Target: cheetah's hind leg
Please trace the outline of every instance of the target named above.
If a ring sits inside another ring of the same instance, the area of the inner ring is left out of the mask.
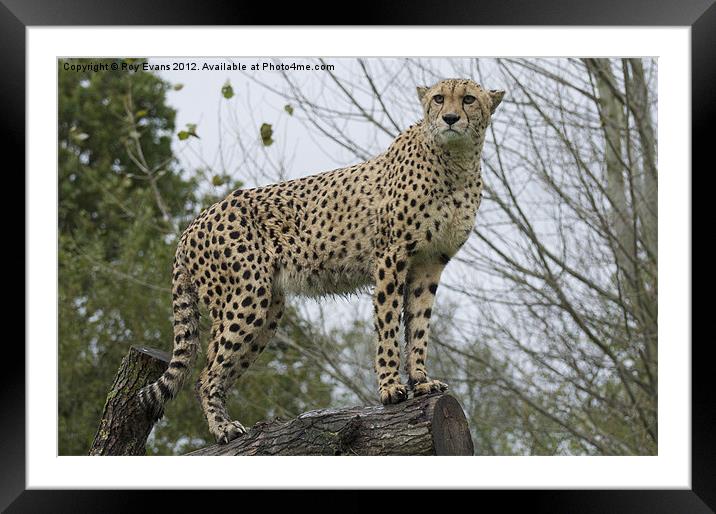
[[[215,340],[211,343],[216,350],[215,354],[201,374],[197,386],[197,392],[211,432],[219,444],[224,444],[244,434],[247,430],[240,422],[230,419],[225,406],[226,393],[232,385],[253,363],[263,350],[272,336],[283,313],[284,297],[280,292],[269,292],[270,283],[259,284],[253,290],[253,294],[244,296],[237,311],[231,313],[229,322],[224,324],[224,332],[215,334]]]

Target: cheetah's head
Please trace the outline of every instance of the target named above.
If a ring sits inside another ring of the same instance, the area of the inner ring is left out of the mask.
[[[452,150],[469,149],[481,144],[492,115],[504,97],[505,92],[501,90],[486,90],[472,80],[466,79],[450,79],[441,81],[430,87],[418,87],[417,92],[423,108],[425,124],[428,135],[440,147]]]

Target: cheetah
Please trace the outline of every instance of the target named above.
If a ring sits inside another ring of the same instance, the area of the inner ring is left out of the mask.
[[[224,399],[231,385],[249,368],[269,342],[283,314],[285,296],[293,294],[312,296],[344,294],[373,286],[375,342],[374,369],[377,375],[379,400],[386,405],[406,400],[410,389],[414,396],[446,390],[447,385],[430,377],[426,368],[427,346],[433,304],[442,270],[471,234],[483,191],[480,159],[488,126],[505,93],[501,90],[486,90],[472,80],[449,79],[416,90],[425,117],[400,134],[383,154],[355,165],[253,189],[238,189],[200,214],[180,236],[173,267],[174,349],[167,371],[154,383],[140,390],[139,401],[155,420],[162,416],[165,403],[176,395],[194,363],[198,348],[199,300],[205,302],[212,322],[206,362],[195,387],[210,431],[219,443],[226,443],[247,432],[243,425],[228,416]],[[401,319],[404,323],[406,387],[400,377],[401,358],[398,337]]]

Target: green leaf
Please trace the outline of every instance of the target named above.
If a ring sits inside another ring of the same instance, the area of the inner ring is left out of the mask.
[[[224,85],[221,90],[221,92],[224,97],[224,98],[229,99],[233,97],[234,96],[234,92],[232,87],[229,81],[227,79],[227,81]]]
[[[180,83],[178,83],[174,85],[173,88],[175,91],[179,91],[179,90],[183,89],[184,85]]]
[[[260,128],[260,135],[264,146],[270,146],[274,142],[272,138],[273,133],[272,124],[263,123]]]
[[[294,108],[289,104],[288,104],[284,106],[284,110],[290,115],[292,116],[294,111]]]
[[[137,118],[141,118],[146,116],[148,115],[148,111],[146,110],[140,110],[135,113],[135,115]]]
[[[225,184],[226,183],[225,176],[221,175],[214,175],[212,178],[212,185],[217,186],[217,187]]]
[[[198,139],[200,139],[196,132],[197,124],[187,123],[186,126],[186,130],[181,131],[177,134],[180,140],[185,140],[191,137],[195,137]]]

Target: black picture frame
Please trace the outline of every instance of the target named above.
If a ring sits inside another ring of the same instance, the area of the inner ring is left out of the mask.
[[[685,26],[691,26],[692,121],[692,167],[707,162],[713,142],[716,117],[716,96],[712,93],[716,79],[716,7],[713,0],[562,0],[521,2],[506,0],[395,1],[391,2],[361,1],[360,8],[342,12],[339,23],[320,14],[338,13],[336,4],[285,3],[279,8],[272,4],[257,2],[236,2],[230,6],[213,0],[196,1],[178,0],[112,2],[92,0],[0,0],[0,50],[2,54],[0,80],[0,103],[4,112],[3,145],[18,157],[18,169],[24,169],[25,127],[25,68],[26,47],[25,30],[28,26],[137,25],[293,25],[301,23],[312,25],[458,25]],[[708,351],[711,340],[707,338],[692,338],[692,490],[584,490],[474,491],[484,499],[494,499],[503,504],[523,503],[535,512],[690,512],[713,512],[716,507],[716,410],[711,396],[713,389]],[[24,351],[19,345],[6,341],[3,370],[0,374],[3,416],[0,431],[0,507],[8,512],[121,512],[148,510],[150,500],[161,494],[162,510],[187,507],[187,500],[215,502],[233,493],[209,491],[183,491],[161,492],[114,490],[109,491],[25,490],[25,380]],[[366,496],[353,493],[352,511],[361,508]],[[692,303],[694,313],[708,306]],[[305,493],[294,491],[298,502]],[[688,341],[670,341],[669,344],[688,344]],[[19,355],[9,356],[11,346]],[[26,278],[33,270],[25,268]]]

